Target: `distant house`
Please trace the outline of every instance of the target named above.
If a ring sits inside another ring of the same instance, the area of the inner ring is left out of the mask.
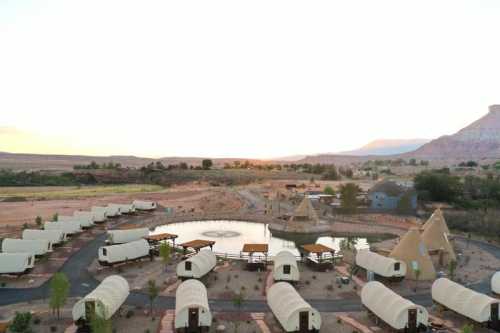
[[[417,208],[417,193],[413,188],[398,183],[394,181],[386,181],[388,180],[377,183],[373,188],[369,189],[368,195],[369,205],[371,209],[380,210],[388,210],[415,211]]]

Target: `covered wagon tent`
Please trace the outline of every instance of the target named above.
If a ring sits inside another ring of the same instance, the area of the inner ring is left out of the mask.
[[[371,251],[367,249],[357,251],[355,261],[357,266],[360,267],[368,272],[373,272],[377,278],[384,280],[395,281],[399,281],[403,280],[406,275],[407,267],[405,262],[397,259],[386,257],[377,253]]]
[[[429,316],[427,310],[423,307],[403,298],[381,283],[376,281],[372,281],[367,283],[361,290],[361,300],[363,305],[371,313],[395,330],[401,332],[415,333],[421,331],[425,333],[427,329]]]
[[[248,256],[246,268],[251,271],[261,270],[265,270],[267,266],[268,252],[268,244],[252,244],[248,243],[243,245],[243,249],[240,253],[241,258],[245,254],[249,255]]]
[[[3,253],[28,253],[33,254],[36,256],[42,256],[49,252],[52,252],[52,243],[45,239],[28,240],[24,239],[18,239],[4,238],[1,245]]]
[[[0,253],[0,274],[13,274],[20,275],[29,272],[34,266],[35,262],[35,258],[34,254],[28,253]]]
[[[493,293],[499,296],[500,296],[500,272],[496,272],[492,277],[491,282],[491,289]]]
[[[79,218],[84,218],[92,222],[93,225],[96,221],[96,217],[94,213],[90,211],[80,211],[80,210],[74,212],[73,216]]]
[[[196,279],[200,279],[214,269],[216,265],[217,261],[216,255],[212,251],[208,250],[203,250],[195,255],[179,263],[176,270],[178,277],[184,280],[192,278]]]
[[[434,281],[431,290],[433,302],[455,312],[476,322],[489,327],[500,333],[500,319],[499,321],[500,311],[499,306],[500,300],[490,297],[467,288],[446,278],[441,278]]]
[[[438,220],[434,220],[429,222],[427,226],[424,230],[422,234],[422,239],[429,252],[430,256],[438,256],[439,259],[438,262],[440,266],[448,265],[450,262],[455,261],[456,263],[457,258],[453,247],[448,237],[448,235]]]
[[[406,277],[412,279],[417,279],[417,270],[419,273],[418,280],[432,280],[436,278],[436,272],[432,260],[424,243],[421,238],[419,230],[416,228],[411,228],[401,239],[388,256],[400,260],[406,263],[407,268]]]
[[[113,205],[107,205],[106,207],[107,217],[116,217],[121,216],[121,211],[120,207]]]
[[[274,280],[279,281],[298,282],[300,279],[300,273],[298,267],[296,257],[290,252],[285,250],[280,252],[274,257],[273,276]]]
[[[156,202],[148,201],[134,200],[132,204],[133,204],[136,210],[144,210],[142,211],[154,210],[158,207],[157,206]]]
[[[106,221],[107,217],[107,211],[106,207],[94,206],[91,209],[92,214],[93,212],[94,218],[94,222],[97,223],[101,223]]]
[[[121,213],[124,214],[132,214],[136,212],[136,209],[134,205],[132,204],[110,204],[110,206],[115,206],[119,208]]]
[[[58,216],[58,218],[57,222],[64,222],[62,223],[69,222],[77,222],[80,224],[81,228],[89,228],[93,226],[94,225],[93,221],[93,217],[88,215],[87,216],[83,216],[83,215],[78,216],[72,215],[74,216]]]
[[[94,290],[73,305],[72,313],[73,321],[77,323],[79,326],[88,324],[94,315],[106,320],[110,319],[124,303],[128,296],[130,291],[128,282],[122,277],[118,275],[112,275],[105,278]]]
[[[47,240],[51,242],[53,246],[60,244],[66,241],[66,234],[61,230],[49,230],[29,229],[24,229],[22,235],[22,239],[33,240],[39,239],[43,239]]]
[[[335,250],[331,248],[321,244],[307,244],[302,246],[300,251],[302,258],[305,254],[307,264],[317,271],[324,272],[328,270],[332,270],[334,267]]]
[[[110,244],[121,244],[130,242],[142,239],[149,235],[149,228],[133,228],[135,229],[117,230],[107,230],[108,235],[107,242]]]
[[[100,247],[98,251],[98,260],[100,264],[104,266],[108,266],[116,264],[133,260],[137,260],[146,257],[150,256],[150,247],[147,241],[143,239],[123,244]]]
[[[214,241],[197,239],[192,241],[186,242],[179,245],[183,248],[184,255],[185,254],[187,254],[188,249],[192,249],[196,252],[198,252],[202,249],[209,246],[210,250],[213,250],[213,246],[216,242]]]
[[[67,221],[65,222],[44,222],[44,229],[47,230],[61,230],[67,235],[73,235],[81,232],[82,231],[80,223],[77,221]]]
[[[289,283],[283,282],[279,282],[271,286],[267,293],[267,302],[274,315],[286,332],[319,332],[321,325],[321,318],[320,313],[309,305]]]
[[[177,332],[187,333],[196,332],[208,332],[212,322],[212,315],[209,308],[207,291],[204,285],[199,281],[191,279],[180,284],[176,291],[175,322],[175,328]]]

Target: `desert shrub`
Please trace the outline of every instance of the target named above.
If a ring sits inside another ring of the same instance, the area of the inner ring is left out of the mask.
[[[33,324],[35,325],[39,325],[41,323],[41,319],[39,317],[35,317],[33,320]]]
[[[30,312],[26,312],[22,313],[16,312],[15,316],[9,328],[10,331],[16,333],[31,333],[32,331],[31,329],[32,315]]]

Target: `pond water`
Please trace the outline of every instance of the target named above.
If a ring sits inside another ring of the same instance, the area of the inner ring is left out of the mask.
[[[285,249],[299,256],[298,247],[305,244],[319,243],[339,251],[341,241],[346,238],[336,238],[328,236],[320,236],[306,235],[287,239],[274,237],[268,228],[267,224],[251,222],[233,221],[198,221],[194,222],[189,222],[175,223],[157,227],[151,234],[169,233],[179,235],[175,242],[178,244],[196,239],[215,240],[214,252],[239,255],[244,243],[265,243],[269,244],[269,254],[272,256]],[[366,238],[353,238],[356,248],[368,248],[368,242]]]

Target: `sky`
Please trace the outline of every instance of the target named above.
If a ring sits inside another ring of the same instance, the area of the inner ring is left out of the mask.
[[[341,151],[356,148],[376,139],[434,138],[455,132],[488,112],[488,105],[500,103],[500,2],[496,0],[397,0],[301,1],[289,0],[139,1],[117,0],[56,1],[0,0],[0,151],[14,152],[107,155],[133,155],[149,157],[192,156],[266,158]]]

